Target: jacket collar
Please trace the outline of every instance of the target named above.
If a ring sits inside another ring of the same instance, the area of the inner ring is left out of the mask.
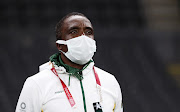
[[[49,62],[46,63],[39,66],[39,71],[42,71],[46,69],[52,69],[50,68],[55,67],[56,70],[58,74],[69,74],[64,67],[61,66],[57,67],[59,66],[55,65],[55,63],[49,61]],[[94,64],[94,62],[92,62],[82,71],[83,73],[83,75],[87,75],[93,68]]]

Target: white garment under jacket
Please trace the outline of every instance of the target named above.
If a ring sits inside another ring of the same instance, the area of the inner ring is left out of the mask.
[[[80,82],[76,77],[71,76],[70,81],[70,85],[68,88],[70,91],[75,101],[76,105],[75,109],[71,107],[69,102],[66,96],[60,81],[56,75],[50,70],[52,66],[49,62],[46,63],[40,66],[40,72],[30,77],[26,80],[20,95],[16,108],[16,112],[42,112],[40,111],[47,112],[84,112],[84,107],[82,93],[81,89]],[[122,96],[119,84],[118,83],[114,76],[96,67],[95,66],[95,71],[96,71],[99,77],[101,84],[102,97],[103,101],[100,103],[102,107],[103,112],[123,112],[122,101]],[[100,96],[98,93],[96,86],[96,80],[95,78],[93,68],[94,64],[93,62],[89,64],[87,68],[83,70],[83,79],[82,81],[85,94],[87,112],[95,112],[93,105],[93,103],[98,102],[100,102]],[[55,66],[56,69],[59,76],[64,82],[68,87],[69,77],[69,76],[64,68]]]

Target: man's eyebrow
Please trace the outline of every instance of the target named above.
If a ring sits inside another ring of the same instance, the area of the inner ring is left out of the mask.
[[[81,29],[79,27],[75,26],[74,27],[70,27],[69,30],[77,29]]]
[[[85,29],[93,30],[93,28],[91,27],[85,27]]]

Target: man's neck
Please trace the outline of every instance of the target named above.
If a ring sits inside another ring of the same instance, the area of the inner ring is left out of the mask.
[[[64,63],[65,64],[66,64],[74,68],[81,69],[79,70],[83,69],[84,65],[80,65],[72,62],[62,53],[61,54],[61,58]]]

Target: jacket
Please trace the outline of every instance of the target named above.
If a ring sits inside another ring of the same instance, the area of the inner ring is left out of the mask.
[[[57,71],[58,75],[68,87],[69,90],[73,97],[76,104],[76,106],[72,108],[63,89],[62,85],[58,77],[51,71],[52,65],[52,63],[47,62],[39,67],[40,71],[40,72],[26,79],[20,95],[19,98],[16,108],[16,112],[84,112],[84,107],[82,94],[80,85],[79,81],[76,77],[72,76],[70,78],[70,86],[68,86],[69,80],[69,76],[65,69],[63,67],[59,67],[55,66],[55,68]],[[97,90],[97,86],[96,81],[93,70],[94,62],[92,62],[82,71],[83,77],[82,83],[83,85],[86,102],[86,106],[87,112],[101,112],[96,110],[99,109],[97,108],[102,109],[103,112],[123,112],[122,101],[122,96],[120,87],[117,81],[114,76],[107,72],[97,67],[95,67],[95,71],[96,71],[99,77],[101,84],[102,103],[100,100],[100,95],[98,91]],[[100,108],[96,104],[100,104]]]

